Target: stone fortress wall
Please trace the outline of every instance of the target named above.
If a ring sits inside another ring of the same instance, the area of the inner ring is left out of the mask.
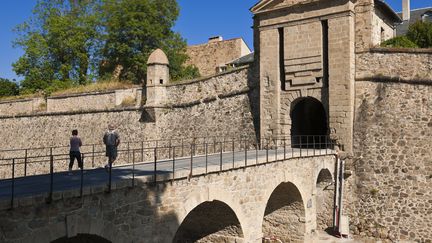
[[[166,103],[157,107],[146,107],[134,105],[127,107],[121,107],[115,106],[115,94],[122,94],[126,97],[132,93],[139,97],[140,89],[135,89],[135,93],[126,89],[108,93],[63,97],[53,99],[53,103],[72,104],[76,107],[85,107],[80,110],[68,109],[68,106],[57,106],[49,112],[30,114],[6,115],[0,116],[0,129],[3,131],[0,136],[0,148],[4,149],[17,148],[32,148],[68,145],[72,128],[78,130],[84,145],[101,144],[103,134],[106,130],[109,123],[116,124],[123,140],[121,149],[126,149],[127,143],[146,140],[185,138],[195,137],[200,138],[204,137],[220,139],[225,136],[235,137],[244,136],[255,138],[256,134],[254,119],[256,108],[250,100],[256,90],[254,85],[248,78],[248,68],[241,68],[226,73],[203,79],[184,83],[166,85],[167,94]],[[1,157],[12,157],[17,154],[22,158],[24,151],[18,152],[0,152]],[[2,166],[0,177],[10,177],[10,166]],[[66,159],[58,162],[59,170],[68,168]],[[56,153],[68,153],[68,147],[56,149]],[[145,113],[153,113],[155,120],[146,120]],[[28,168],[28,174],[39,172],[41,168]],[[35,155],[47,155],[50,151],[34,151]],[[91,152],[92,146],[83,146],[83,152]],[[140,148],[142,143],[132,143],[130,148]],[[101,153],[101,158],[97,164],[101,166],[105,159]],[[126,158],[119,158],[118,164],[127,162]],[[96,150],[102,151],[104,146],[97,146]],[[95,106],[91,106],[90,100],[95,100]],[[148,146],[154,146],[154,143],[147,143]],[[24,170],[22,166],[16,170]],[[108,102],[105,106],[102,101]]]
[[[374,10],[373,0],[359,0],[356,5],[350,1],[340,1],[298,7],[305,10],[292,13],[276,4],[276,11],[255,18],[255,51],[259,61],[253,71],[244,68],[208,78],[175,85],[163,85],[166,98],[161,104],[139,108],[47,113],[32,115],[3,116],[0,120],[0,128],[5,132],[0,139],[1,147],[17,147],[65,143],[72,127],[80,129],[83,138],[90,142],[99,141],[107,123],[116,120],[123,136],[134,140],[192,136],[223,136],[229,134],[256,136],[269,136],[289,133],[291,104],[298,98],[313,97],[325,105],[331,134],[353,152],[353,158],[347,160],[345,211],[351,218],[351,233],[396,241],[401,240],[414,240],[418,242],[430,242],[432,222],[432,197],[430,187],[432,176],[431,146],[432,130],[432,55],[430,50],[413,50],[370,48],[378,39],[379,28],[384,28],[386,39],[388,27],[385,21],[376,21],[381,14]],[[288,46],[287,41],[298,28],[316,38],[310,42],[317,51],[307,55],[291,56],[290,49],[280,50],[281,46]],[[307,82],[312,77],[317,81],[324,75],[325,63],[314,56],[319,56],[326,52],[323,43],[315,39],[325,38],[322,16],[326,16],[328,29],[328,87]],[[286,83],[285,90],[281,90],[281,72],[306,64],[315,64],[313,70],[294,70],[293,75],[285,73],[291,83]],[[300,60],[300,63],[291,63],[293,59]]]
[[[422,50],[384,49],[380,48],[356,55],[356,86],[354,132],[354,158],[348,169],[353,171],[355,176],[348,178],[348,196],[353,202],[347,203],[351,216],[351,230],[356,234],[371,236],[395,241],[400,240],[410,240],[418,242],[431,242],[432,234],[430,230],[432,226],[432,191],[430,187],[432,180],[432,71],[432,54],[430,50]]]

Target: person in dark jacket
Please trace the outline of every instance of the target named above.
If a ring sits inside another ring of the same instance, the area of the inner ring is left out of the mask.
[[[104,133],[103,141],[106,146],[106,155],[108,158],[108,162],[105,166],[105,168],[108,172],[110,167],[112,167],[112,163],[116,160],[117,156],[117,147],[119,146],[120,142],[120,137],[113,124],[108,125],[108,131]]]
[[[83,168],[83,164],[80,151],[80,147],[82,146],[82,142],[80,138],[79,136],[78,138],[78,129],[77,131],[76,129],[72,131],[72,136],[70,139],[70,155],[69,172],[71,173],[75,159],[76,159],[78,163],[78,167],[82,169]]]

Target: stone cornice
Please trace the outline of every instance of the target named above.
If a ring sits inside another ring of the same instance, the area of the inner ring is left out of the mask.
[[[282,27],[286,27],[300,25],[323,20],[327,19],[331,19],[349,16],[353,16],[356,14],[351,10],[344,10],[339,12],[323,15],[300,19],[293,20],[282,22],[275,24],[264,25],[258,26],[259,31],[271,29],[276,29]]]
[[[424,54],[432,54],[432,48],[388,48],[380,47],[376,47],[374,48],[370,48],[369,52],[370,51],[372,53],[405,53]]]
[[[0,116],[0,120],[5,119],[22,118],[29,117],[27,118],[36,117],[54,116],[75,115],[87,114],[106,113],[122,112],[129,111],[142,111],[142,108],[130,107],[128,108],[123,108],[105,109],[93,110],[77,111],[57,112],[45,112],[30,114],[22,114],[14,115]]]

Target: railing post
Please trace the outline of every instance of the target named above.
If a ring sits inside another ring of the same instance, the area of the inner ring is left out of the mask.
[[[278,149],[278,143],[277,145],[278,141],[276,137],[273,141],[275,144],[275,161],[279,160],[278,159],[277,155]]]
[[[133,164],[132,169],[132,187],[136,186],[135,185],[135,152],[137,151],[133,150],[132,159]]]
[[[255,148],[256,162],[255,160],[257,166],[258,162],[258,149],[261,145],[261,141],[256,141],[258,142],[257,143],[255,147],[257,148]],[[260,140],[260,138],[258,139]]]
[[[181,142],[181,157],[184,157],[184,141],[182,137]]]
[[[223,155],[222,142],[220,142],[220,171],[222,171],[223,167],[222,163],[223,163],[222,159],[223,161]]]
[[[169,141],[169,154],[168,159],[171,158],[171,152],[172,142],[170,138]]]
[[[247,160],[248,162],[247,155],[247,150],[248,142],[246,138],[245,139],[245,167],[247,167]]]
[[[52,149],[51,147],[50,154],[51,152],[50,159],[50,185],[49,196],[47,200],[47,203],[50,203],[52,201],[53,187],[53,179],[54,173],[53,175],[54,169],[54,164],[53,166],[54,159],[52,153]]]
[[[269,150],[268,146],[269,144],[268,139],[266,139],[266,163],[270,162],[269,161]]]
[[[83,166],[84,168],[85,156],[83,152],[81,155],[82,165],[80,169],[80,196],[81,198],[83,195],[83,185],[84,173]]]
[[[94,161],[95,151],[95,147],[93,143],[92,148],[92,168],[94,168]]]
[[[325,141],[325,146],[326,150],[325,148],[325,154],[328,155],[328,136],[326,136]]]
[[[14,205],[13,206],[14,202],[14,198],[15,184],[15,159],[12,159],[12,175],[11,192],[11,209],[13,209]]]
[[[295,140],[295,136],[291,136],[291,158],[294,158],[294,154]]]
[[[299,136],[299,142],[300,152],[300,156],[298,157],[302,157],[302,136]]]
[[[316,146],[315,145],[315,136],[313,136],[313,156],[317,155],[316,154],[315,150]]]
[[[141,162],[144,162],[144,141],[142,141],[141,144]]]
[[[154,182],[156,185],[157,181],[157,147],[155,147],[154,150]]]
[[[127,142],[127,164],[130,164],[130,142]]]
[[[173,148],[173,154],[172,169],[173,172],[171,173],[173,174],[172,177],[172,181],[176,180],[175,179],[175,162],[176,154],[175,145]]]
[[[190,150],[190,157],[191,155],[190,160],[190,172],[189,176],[192,177],[193,173],[193,151],[194,147],[192,142]]]
[[[208,172],[208,145],[209,144],[205,143],[205,161],[206,175]]]
[[[27,174],[27,163],[28,155],[28,151],[29,150],[25,149],[25,153],[24,164],[24,176],[28,175]]]
[[[233,137],[232,142],[232,167],[234,170],[235,166],[235,142]]]

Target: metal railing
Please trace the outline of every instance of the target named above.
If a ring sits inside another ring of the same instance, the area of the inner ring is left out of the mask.
[[[118,150],[119,156],[114,165],[120,164],[118,160],[124,160],[121,166],[109,166],[107,173],[94,162],[100,158],[104,158],[105,148],[100,145],[91,145],[91,150],[82,152],[83,167],[69,175],[68,171],[69,153],[57,153],[54,147],[48,148],[49,155],[29,156],[29,149],[13,151],[24,151],[24,156],[0,159],[3,171],[10,170],[10,177],[0,180],[0,198],[10,198],[12,209],[16,197],[40,194],[46,193],[48,202],[52,201],[54,192],[78,189],[81,197],[86,187],[104,186],[107,192],[111,192],[113,183],[122,180],[127,180],[131,187],[135,186],[137,177],[149,177],[148,181],[152,183],[163,181],[171,181],[211,173],[219,173],[223,171],[241,168],[290,159],[334,154],[335,141],[326,136],[291,136],[289,137],[267,138],[260,139],[243,137],[239,138],[228,138],[224,137],[211,139],[201,138],[158,140],[154,140],[152,146],[144,146],[147,141],[137,142],[127,142]],[[31,175],[29,175],[29,167],[34,167]]]

